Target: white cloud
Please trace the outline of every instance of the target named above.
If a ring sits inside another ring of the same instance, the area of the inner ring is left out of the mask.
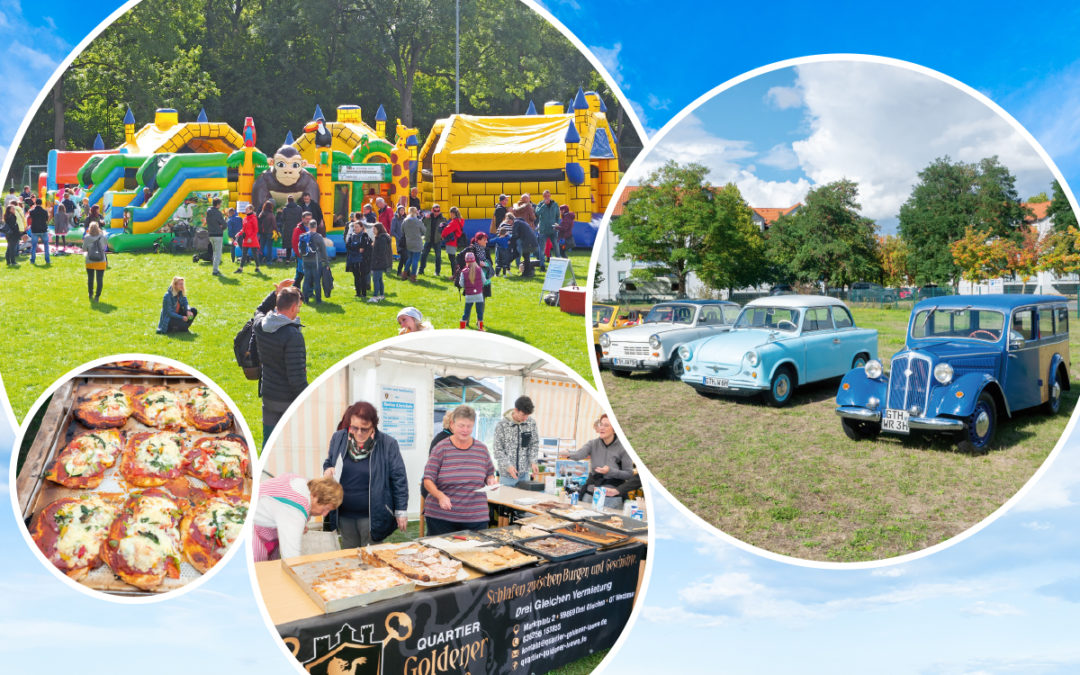
[[[1038,521],[1030,521],[1020,524],[1026,528],[1035,531],[1045,531],[1053,528],[1053,526],[1049,523],[1042,522]]]
[[[1057,73],[1050,74],[1010,97],[1017,101],[1016,117],[1025,125],[1063,168],[1080,166],[1080,117],[1074,113],[1080,106],[1080,60]]]
[[[1033,194],[1047,188],[1051,177],[1042,160],[1018,132],[996,113],[966,93],[926,75],[893,66],[872,63],[834,62],[799,65],[796,85],[803,96],[811,131],[809,137],[792,143],[801,167],[815,185],[846,178],[858,181],[863,213],[874,220],[895,217],[917,179],[917,172],[937,158],[947,155],[954,161],[974,162],[995,154],[1016,177],[1020,195]]]
[[[588,49],[593,53],[619,86],[626,92],[630,87],[624,85],[624,78],[621,69],[621,64],[619,57],[622,47],[621,42],[616,42],[612,47],[588,46]]]
[[[689,625],[706,628],[722,626],[729,623],[728,617],[692,612],[682,607],[659,607],[648,605],[643,608],[641,615],[644,620],[657,623]]]
[[[891,578],[896,578],[904,575],[906,572],[905,568],[898,566],[890,566],[892,567],[876,568],[871,572],[872,576]]]
[[[647,105],[651,108],[659,110],[667,110],[672,102],[670,98],[661,99],[655,94],[649,92],[647,99]]]
[[[1058,509],[1077,505],[1080,494],[1080,449],[1074,442],[1063,448],[1061,453],[1038,482],[1014,507],[1013,512],[1032,512]]]
[[[798,88],[794,87],[774,86],[768,90],[765,98],[767,103],[778,109],[787,109],[799,107],[803,104],[803,99],[802,94]]]
[[[1003,616],[1021,616],[1026,613],[1014,606],[1006,603],[1000,603],[983,601],[979,601],[961,611],[971,615],[996,617]]]
[[[799,168],[799,161],[797,156],[791,146],[786,144],[777,144],[770,149],[759,161],[763,164],[785,170],[793,170]]]
[[[748,573],[723,573],[695,583],[688,586],[679,591],[679,596],[687,605],[694,606],[707,605],[718,601],[760,594],[766,591],[766,587],[753,581]]]

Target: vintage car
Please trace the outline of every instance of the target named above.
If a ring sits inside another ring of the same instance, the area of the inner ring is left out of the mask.
[[[679,351],[686,370],[680,379],[700,392],[746,395],[763,394],[770,404],[778,407],[787,404],[796,386],[840,376],[877,356],[877,330],[856,328],[850,312],[841,300],[825,296],[803,295],[782,295],[754,299],[744,307],[731,331],[685,344]]]
[[[619,315],[620,307],[621,306],[601,303],[594,303],[592,311],[593,317],[593,331],[594,347],[598,361],[601,357],[601,349],[599,345],[599,339],[601,335],[611,330],[628,325],[627,320]]]
[[[684,300],[657,304],[652,308],[639,325],[610,331],[600,336],[601,353],[600,358],[601,367],[610,368],[615,375],[626,375],[635,371],[654,371],[665,370],[670,377],[677,380],[684,371],[677,347],[689,341],[730,329],[739,312],[739,305],[733,302],[713,300]]]
[[[967,451],[985,451],[992,442],[999,420],[1018,410],[1040,405],[1051,415],[1059,409],[1062,389],[1069,389],[1070,357],[1068,335],[1068,310],[1066,297],[1018,295],[946,296],[918,301],[911,313],[905,348],[893,356],[888,374],[880,361],[873,360],[845,375],[837,395],[837,409],[845,434],[856,440],[885,432],[906,435],[915,430],[960,433],[960,449]]]

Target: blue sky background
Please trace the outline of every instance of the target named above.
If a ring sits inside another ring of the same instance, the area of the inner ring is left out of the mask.
[[[653,512],[660,528],[653,578],[641,619],[614,664],[619,672],[848,672],[958,674],[1080,672],[1080,649],[1075,628],[1080,622],[1080,453],[1074,441],[1020,506],[975,536],[933,557],[872,571],[815,570],[769,561],[719,540],[657,497]],[[980,90],[1020,120],[1046,148],[1071,183],[1080,179],[1080,9],[996,2],[916,3],[893,7],[869,3],[726,3],[714,6],[687,0],[550,0],[544,4],[606,63],[652,133],[698,96],[742,72],[783,59],[815,53],[862,52],[905,59],[940,71]],[[26,548],[13,515],[0,508],[0,595],[0,650],[3,672],[38,672],[44,647],[50,663],[77,661],[85,673],[191,673],[191,663],[220,662],[228,672],[294,673],[261,623],[244,566],[238,558],[209,583],[182,598],[150,606],[119,606],[86,598],[56,581]],[[0,153],[6,151],[31,101],[71,48],[121,3],[60,0],[41,5],[0,0],[0,89],[6,104],[0,112]],[[759,128],[753,109],[772,86],[792,86],[791,72],[732,95],[738,110],[723,111],[732,132],[716,131],[722,139],[753,138],[754,163],[766,180],[785,181],[797,175],[773,147],[793,140],[779,129],[798,128],[797,107],[773,112],[791,124]],[[116,632],[138,636],[138,647],[116,662]],[[0,428],[0,462],[10,461],[11,430]],[[73,642],[67,654],[55,647],[54,634]]]

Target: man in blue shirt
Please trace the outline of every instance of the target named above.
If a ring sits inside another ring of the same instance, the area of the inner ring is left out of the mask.
[[[229,216],[227,220],[227,230],[229,241],[234,242],[236,237],[242,229],[243,224],[243,220],[237,213],[235,208],[229,208],[228,211]],[[235,245],[230,242],[230,248],[231,262],[236,263]]]

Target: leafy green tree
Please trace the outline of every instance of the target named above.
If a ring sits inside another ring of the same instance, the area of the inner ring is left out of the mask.
[[[1028,198],[1026,201],[1030,204],[1044,203],[1050,201],[1050,198],[1045,191],[1039,193]]]
[[[1052,196],[1050,205],[1047,210],[1047,215],[1053,219],[1053,231],[1063,233],[1078,226],[1076,214],[1073,210],[1063,189],[1059,182],[1055,180],[1052,185],[1051,192]]]
[[[996,157],[985,158],[976,163],[953,163],[947,156],[937,159],[919,173],[919,181],[900,211],[898,232],[908,247],[908,263],[917,283],[958,283],[961,274],[949,246],[962,237],[969,226],[989,237],[1002,236],[1014,239],[1019,237],[1017,230],[1030,211],[1021,205],[1015,185],[1015,179]]]
[[[703,282],[711,288],[732,290],[736,288],[755,285],[765,280],[767,268],[764,252],[765,244],[760,229],[753,223],[751,210],[734,184],[729,183],[722,188],[712,190],[713,195],[714,217],[708,222],[700,258],[700,269],[696,270]]]
[[[844,286],[858,280],[882,278],[882,268],[875,222],[859,214],[858,187],[855,182],[844,179],[812,189],[807,195],[804,206],[794,213],[782,215],[769,230],[766,246],[767,255],[778,270],[790,281],[805,283],[823,282],[826,287]]]
[[[680,165],[672,160],[649,174],[625,205],[623,214],[611,222],[612,231],[619,239],[614,255],[647,263],[646,267],[634,270],[634,275],[647,278],[675,277],[684,293],[689,273],[699,270],[712,222],[716,215],[713,195],[705,179],[709,168],[695,163]]]

